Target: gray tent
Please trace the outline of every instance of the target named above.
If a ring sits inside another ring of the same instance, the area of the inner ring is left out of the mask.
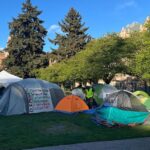
[[[73,95],[80,97],[83,101],[85,99],[85,95],[82,89],[80,88],[76,88],[72,90],[72,95]]]
[[[25,79],[23,80],[12,84],[8,86],[0,100],[0,114],[3,115],[10,115],[28,113],[32,113],[45,112],[52,111],[60,100],[64,97],[64,93],[63,92],[58,85],[42,80],[34,79]]]

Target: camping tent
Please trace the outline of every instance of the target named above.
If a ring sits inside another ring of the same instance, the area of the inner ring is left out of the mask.
[[[108,95],[107,96],[104,103],[102,107],[98,108],[96,111],[96,118],[100,118],[98,119],[102,121],[100,122],[106,122],[104,123],[108,125],[121,124],[125,125],[134,124],[140,124],[144,122],[149,115],[149,113],[144,105],[140,103],[139,99],[130,92],[123,90],[122,91],[118,91],[110,94]]]
[[[143,103],[144,103],[148,97],[149,98],[150,98],[148,94],[146,92],[142,91],[136,91],[132,93],[134,94],[134,95],[138,97],[139,97],[139,98],[142,104]]]
[[[42,80],[34,79],[24,79],[24,80],[14,83],[8,86],[5,92],[0,100],[0,114],[5,115],[21,114],[26,113],[34,113],[43,112],[52,111],[59,101],[61,99],[64,97],[64,93],[63,92],[58,85]]]
[[[97,104],[101,105],[105,99],[107,97],[105,96],[116,91],[118,91],[116,88],[108,84],[95,84],[94,86],[93,84],[94,94],[94,99],[96,100]]]
[[[145,105],[148,110],[150,111],[150,97],[146,92],[142,91],[136,91],[132,93],[134,94],[134,95],[138,97],[141,103]]]
[[[79,97],[84,100],[85,99],[85,95],[82,89],[80,88],[76,88],[72,90],[72,95],[74,95]]]
[[[6,87],[12,83],[17,82],[22,80],[22,78],[16,76],[9,73],[4,70],[0,72],[0,87]]]
[[[69,95],[69,96],[64,97],[57,105],[55,109],[56,110],[58,111],[71,113],[85,111],[85,110],[89,110],[89,108],[85,102],[77,96],[73,95]]]

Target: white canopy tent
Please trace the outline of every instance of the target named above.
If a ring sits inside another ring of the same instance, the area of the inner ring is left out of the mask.
[[[17,82],[22,80],[22,78],[16,76],[11,74],[4,70],[0,72],[0,87],[6,87],[12,83]]]

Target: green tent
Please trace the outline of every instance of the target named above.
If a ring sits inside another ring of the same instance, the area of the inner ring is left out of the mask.
[[[116,91],[118,90],[114,87],[108,84],[95,84],[94,86],[93,84],[94,94],[94,98],[96,101],[98,105],[102,105],[104,100],[105,100],[106,96],[107,95]]]
[[[145,105],[149,112],[150,110],[150,97],[148,98],[147,98],[143,104]]]
[[[132,93],[134,94],[134,95],[139,97],[140,98],[148,98],[149,96],[146,92],[142,91],[136,91]]]
[[[138,97],[141,103],[145,105],[148,110],[150,111],[150,97],[146,92],[142,91],[136,91],[132,93],[134,94],[134,95]]]

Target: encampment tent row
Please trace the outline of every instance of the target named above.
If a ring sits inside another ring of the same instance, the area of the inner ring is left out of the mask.
[[[77,88],[72,91],[72,95],[66,96],[61,88],[57,84],[42,80],[32,78],[24,79],[20,78],[9,73],[5,71],[1,71],[0,74],[1,95],[0,100],[0,115],[8,115],[27,114],[45,112],[55,111],[63,113],[74,113],[83,112],[89,114],[95,114],[95,120],[97,123],[104,124],[108,126],[119,125],[141,124],[145,122],[149,116],[150,112],[150,98],[148,94],[141,91],[134,92],[134,94],[128,91],[123,90],[119,90],[114,87],[110,85],[97,84],[93,85],[94,93],[94,98],[98,105],[98,107],[90,109],[86,103],[87,103],[85,98],[84,91],[82,91],[82,88],[78,89]]]

